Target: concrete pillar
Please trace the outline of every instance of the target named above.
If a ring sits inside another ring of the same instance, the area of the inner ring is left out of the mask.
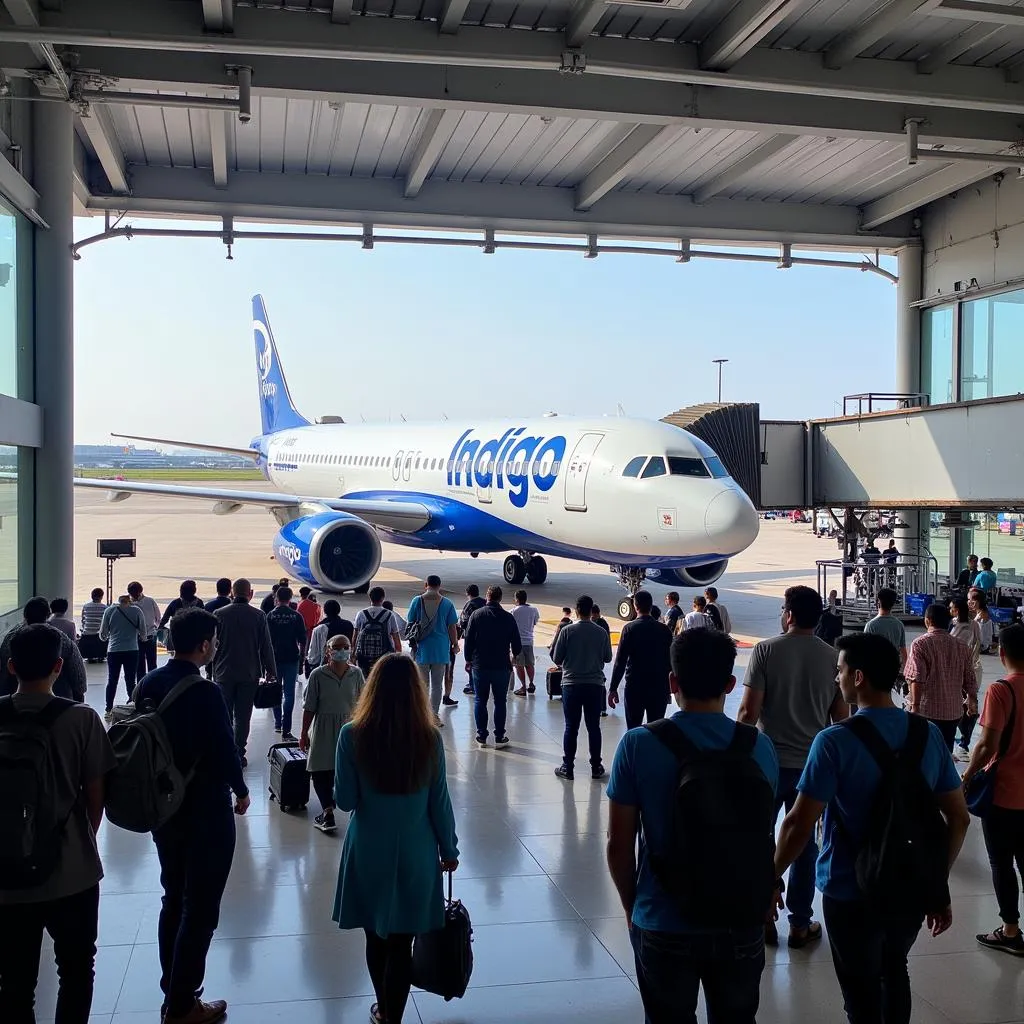
[[[898,269],[895,391],[901,394],[918,393],[921,389],[920,370],[921,324],[921,311],[911,304],[922,299],[923,277],[922,249],[920,243],[912,243],[897,250]]]
[[[73,118],[70,106],[55,101],[33,104],[34,185],[40,195],[39,212],[50,228],[36,230],[34,271],[35,373],[35,400],[43,412],[43,445],[36,453],[35,591],[44,596],[73,598],[74,503],[73,488],[73,390],[74,368],[73,321],[73,263],[70,250],[73,239]]]

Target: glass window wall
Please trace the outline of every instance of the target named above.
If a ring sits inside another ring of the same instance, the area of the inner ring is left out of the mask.
[[[1016,290],[962,303],[962,313],[960,375],[961,399],[966,401],[1024,393],[1024,290]]]
[[[921,390],[929,395],[930,404],[942,404],[956,401],[954,366],[954,327],[955,311],[953,306],[927,309],[922,316],[921,357]]]
[[[0,615],[14,610],[19,605],[19,546],[18,483],[19,449],[11,446],[0,446]]]
[[[17,398],[17,359],[19,326],[18,315],[18,263],[17,256],[18,244],[18,216],[0,201],[0,393]]]

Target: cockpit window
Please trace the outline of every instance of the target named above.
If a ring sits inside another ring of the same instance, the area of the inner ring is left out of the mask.
[[[630,460],[623,471],[623,477],[630,477],[635,478],[639,476],[640,471],[644,464],[647,457],[643,456],[639,456]]]
[[[719,457],[713,455],[705,459],[712,476],[716,479],[726,478],[729,474]]]
[[[708,468],[701,459],[693,457],[680,457],[668,456],[669,471],[671,475],[694,477],[707,477],[711,475]]]
[[[666,474],[666,469],[664,459],[660,457],[652,457],[647,464],[641,476],[642,480],[661,476]]]

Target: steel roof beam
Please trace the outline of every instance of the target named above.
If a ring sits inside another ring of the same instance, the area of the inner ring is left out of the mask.
[[[924,74],[932,74],[975,48],[980,46],[1002,31],[1002,25],[980,25],[966,31],[948,42],[939,46],[917,62],[918,72]]]
[[[726,70],[732,67],[771,32],[788,16],[804,5],[805,0],[743,0],[714,28],[700,45],[700,59],[703,67],[719,70]]]
[[[228,187],[229,164],[228,155],[229,121],[232,115],[226,111],[209,110],[208,114],[211,140],[211,148],[213,171],[213,180],[216,187],[224,189]]]
[[[1019,162],[1020,158],[1010,156],[1001,162],[995,156],[991,165],[953,163],[925,177],[901,187],[888,195],[866,205],[863,209],[862,225],[865,230],[875,230],[895,219],[912,213],[916,210],[963,188],[967,187]]]
[[[936,16],[949,19],[991,23],[1003,26],[1024,26],[1024,9],[995,3],[969,2],[962,0],[945,0],[931,13]]]
[[[837,39],[825,54],[825,66],[831,69],[839,69],[884,37],[914,18],[930,13],[941,4],[941,0],[892,0],[887,6]]]
[[[912,114],[926,119],[920,130],[921,142],[972,147],[985,140],[1007,145],[1021,139],[1024,111],[1019,115],[919,105],[900,105],[869,100],[850,100],[840,103],[812,94],[786,95],[774,92],[693,86],[686,84],[595,75],[561,75],[554,71],[508,69],[499,78],[487,69],[311,59],[299,61],[281,57],[260,57],[255,83],[261,95],[341,101],[602,119],[626,122],[745,130],[773,134],[806,134],[905,142],[904,119]],[[223,58],[214,53],[165,54],[139,50],[80,50],[81,66],[118,80],[118,88],[185,90],[227,95],[232,91],[225,83]],[[10,64],[0,45],[0,67]],[[912,70],[915,80],[929,82]]]
[[[80,116],[80,122],[96,154],[97,159],[113,191],[122,194],[129,191],[124,155],[119,144],[108,112],[105,106],[95,102],[90,104],[88,113]]]
[[[413,198],[417,196],[455,131],[461,118],[461,111],[433,109],[422,113],[423,128],[405,176],[404,192],[405,198]]]
[[[607,9],[606,0],[578,0],[571,11],[569,21],[565,30],[565,42],[567,47],[576,48],[583,45],[597,26]]]
[[[202,0],[203,23],[206,30],[212,32],[231,32],[233,28],[233,0]]]
[[[645,166],[678,137],[682,129],[675,127],[662,127],[655,125],[637,125],[628,129],[625,135],[601,161],[590,171],[576,189],[576,210],[587,211],[599,200],[629,176]]]
[[[727,166],[693,194],[693,200],[697,203],[705,203],[737,182],[752,170],[776,156],[799,137],[795,135],[780,134],[763,142],[746,155]]]
[[[444,5],[438,21],[438,29],[441,34],[454,34],[458,32],[469,5],[469,0],[444,0]]]
[[[213,217],[233,216],[238,220],[309,222],[420,228],[586,235],[704,241],[780,242],[843,248],[869,247],[896,248],[910,236],[909,223],[892,224],[884,234],[861,231],[858,210],[853,207],[791,203],[715,201],[699,207],[683,196],[615,192],[608,195],[593,212],[576,211],[574,189],[467,182],[428,181],[415,201],[405,198],[402,180],[342,178],[299,174],[262,175],[258,172],[234,172],[227,191],[216,189],[208,172],[201,170],[132,166],[133,190],[132,196],[91,196],[90,210],[124,210],[137,214]]]
[[[353,5],[352,0],[332,0],[331,17],[330,21],[334,24],[349,24],[352,14]]]

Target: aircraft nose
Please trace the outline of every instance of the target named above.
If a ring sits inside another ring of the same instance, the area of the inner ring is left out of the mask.
[[[733,554],[743,550],[751,544],[757,536],[759,527],[758,516],[747,496],[737,490],[728,489],[715,496],[706,508],[705,529],[710,539],[714,542],[715,550],[723,554]]]

